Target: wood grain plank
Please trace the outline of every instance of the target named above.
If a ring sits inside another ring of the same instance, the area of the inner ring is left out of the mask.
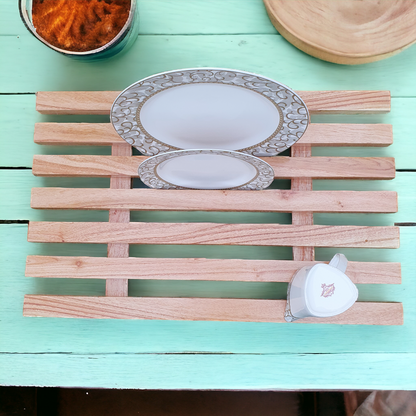
[[[106,296],[128,296],[128,279],[118,279],[110,278],[106,280]],[[125,243],[108,243],[107,254],[109,258],[125,258],[129,257],[129,244]],[[109,223],[129,223],[130,219],[130,210],[123,208],[111,208],[109,211]],[[112,176],[110,180],[110,189],[121,189],[125,190],[131,188],[131,177],[126,177]],[[112,156],[132,156],[132,147],[126,143],[115,143],[112,147]]]
[[[45,92],[41,91],[36,93],[36,110],[43,114],[99,114],[109,114],[112,104],[118,95],[119,91],[49,91]]]
[[[95,210],[78,210],[74,209],[58,210],[51,209],[46,212],[42,209],[36,209],[31,208],[30,197],[32,189],[47,184],[55,187],[90,186],[93,193],[94,205],[99,202],[95,195],[95,189],[103,189],[108,183],[109,179],[88,179],[76,180],[58,177],[45,179],[40,177],[33,176],[31,170],[3,169],[0,173],[0,201],[2,201],[2,218],[8,220],[19,220],[24,219],[36,221],[46,220],[51,221],[108,221],[108,212]],[[377,192],[384,190],[388,192],[397,191],[399,198],[399,211],[393,215],[380,213],[370,216],[345,213],[334,215],[327,219],[326,214],[315,213],[315,223],[328,224],[328,220],[336,220],[346,225],[390,225],[394,222],[401,223],[416,223],[416,192],[409,192],[416,180],[416,174],[412,172],[398,172],[393,184],[391,181],[377,181],[343,182],[337,187],[337,181],[321,181],[313,186],[319,190],[313,192]],[[155,207],[160,206],[164,211],[168,204],[164,196],[166,191],[151,190],[148,201],[146,197],[138,202],[138,209],[141,201],[144,206],[152,207],[153,202]],[[275,212],[265,216],[260,222],[288,223],[288,214]],[[144,221],[156,221],[163,220],[160,216],[165,214],[155,214],[147,210],[132,215],[139,216]],[[311,200],[307,197],[296,196],[289,194],[293,205],[301,208],[304,202],[310,204]],[[195,211],[192,215],[195,220],[206,221],[207,213]],[[231,214],[226,213],[224,217],[220,214],[214,214],[219,222],[229,222]],[[256,192],[253,196],[267,200],[263,193],[281,190],[267,189],[260,192]],[[123,202],[114,201],[109,205],[113,207],[123,207]],[[276,206],[283,206],[284,202],[280,201],[280,197],[276,193]],[[249,223],[248,217],[257,218],[259,214],[251,214],[247,217],[243,214],[236,214],[244,217]],[[49,201],[45,204],[59,205],[59,201]],[[174,214],[179,216],[187,221],[185,213]],[[219,191],[207,191],[213,193],[213,198],[220,198],[215,196]],[[337,191],[340,187],[354,191]],[[132,192],[141,192],[143,188],[135,188]],[[128,200],[135,204],[135,198],[129,196]],[[193,199],[195,208],[201,204]],[[336,194],[338,198],[344,199],[341,194]],[[176,197],[182,201],[181,193]],[[332,197],[327,200],[331,206]],[[186,209],[186,201],[181,204]],[[378,200],[376,205],[384,203]],[[179,210],[180,203],[178,200],[177,205]],[[44,205],[40,201],[40,208]],[[318,222],[316,216],[320,217]]]
[[[305,102],[311,114],[338,114],[375,113],[384,113],[390,111],[390,91],[296,91]],[[36,102],[36,110],[43,114],[109,114],[112,104],[121,91],[41,91],[37,93]]]
[[[263,322],[284,323],[285,300],[219,299],[197,298],[139,298],[63,296],[33,295],[25,295],[23,315],[35,317],[50,317],[102,319],[146,319],[169,320],[218,321]],[[337,316],[328,318],[307,318],[296,322],[301,323],[372,325],[403,325],[403,311],[401,303],[380,303],[360,302],[355,304],[347,311]]]
[[[339,124],[311,123],[299,143],[315,146],[326,146],[330,147],[347,146],[355,146],[359,147],[368,146],[380,147],[392,145],[393,141],[392,125],[388,124]],[[35,123],[34,143],[45,145],[81,145],[108,146],[118,143],[123,143],[124,141],[116,132],[111,123]]]
[[[315,258],[315,248],[312,246],[296,246],[292,247],[293,260],[298,261],[313,261]],[[299,212],[295,209],[293,209],[292,216],[292,225],[313,225],[314,221],[313,212],[312,210]],[[292,178],[291,183],[291,189],[296,192],[301,191],[310,192],[313,188],[312,178]],[[297,143],[291,147],[291,156],[296,158],[297,157],[303,158],[307,157],[311,157],[312,153],[311,145],[307,144],[299,144]]]
[[[276,178],[310,177],[316,179],[393,179],[395,175],[395,167],[394,158],[387,158],[335,157],[314,157],[302,158],[280,157],[261,158],[273,167]],[[116,156],[70,155],[34,155],[32,172],[35,176],[94,177],[100,177],[121,176],[138,177],[138,166],[147,158],[142,156],[134,156],[130,157]]]
[[[271,392],[283,391],[338,390],[416,390],[415,372],[416,354],[412,351],[363,352],[360,348],[352,352],[325,353],[318,349],[315,353],[305,347],[300,353],[293,352],[293,346],[300,345],[296,338],[290,345],[282,333],[301,333],[306,339],[304,343],[309,347],[308,341],[317,337],[323,348],[326,344],[322,339],[324,334],[337,345],[341,342],[346,344],[359,337],[362,345],[367,345],[373,333],[406,332],[406,327],[385,329],[365,326],[333,327],[312,325],[296,328],[279,325],[274,344],[281,342],[287,347],[283,353],[233,353],[221,351],[222,344],[212,353],[207,352],[203,346],[193,350],[188,348],[178,353],[172,353],[169,345],[163,339],[158,346],[166,348],[162,352],[154,351],[140,353],[128,351],[122,354],[111,352],[93,354],[82,351],[78,354],[50,351],[28,354],[4,353],[0,355],[1,380],[3,385],[34,386],[59,386],[63,388],[84,388],[88,391],[92,388],[114,389],[173,390],[208,390],[240,391],[252,408],[252,392],[256,391],[264,402],[256,408],[255,414],[264,415],[273,411],[269,409],[276,405],[279,396]],[[61,322],[64,327],[83,328],[87,327],[100,328],[107,336],[103,343],[107,346],[115,336],[109,337],[107,328],[111,326],[112,332],[121,327],[125,330],[119,338],[119,344],[126,344],[126,334],[137,332],[136,351],[143,337],[150,331],[146,328],[157,328],[165,337],[173,333],[172,337],[189,339],[179,335],[177,330],[163,330],[159,328],[193,328],[189,338],[194,339],[207,328],[215,327],[214,338],[218,344],[217,336],[222,333],[225,339],[233,338],[236,330],[242,326],[253,343],[264,344],[263,340],[252,336],[258,326],[271,332],[275,329],[267,325],[207,325],[203,322],[181,325],[181,322],[151,322],[147,323],[124,321],[114,322]],[[35,325],[46,326],[49,321],[56,325],[56,320],[45,320]],[[233,409],[245,409],[241,400]],[[22,320],[29,325],[35,326],[31,320]],[[131,326],[147,329],[134,331]],[[63,340],[63,346],[68,348],[68,340]],[[201,408],[202,400],[193,406]],[[196,392],[190,394],[197,396],[205,394]],[[341,341],[339,334],[345,334]],[[181,393],[173,392],[171,397]],[[365,335],[354,336],[358,332]],[[153,402],[148,406],[156,407]]]
[[[59,209],[92,210],[125,209],[135,211],[155,210],[160,211],[211,211],[222,212],[226,211],[249,212],[303,212],[307,211],[320,212],[355,212],[388,213],[397,212],[397,193],[393,191],[304,191],[282,190],[265,190],[256,194],[254,199],[252,191],[208,190],[177,190],[137,189],[71,188],[32,188],[31,201],[31,207],[37,209]]]
[[[344,124],[322,123],[311,123],[298,143],[311,145],[315,147],[322,146],[328,147],[349,146],[365,147],[369,146],[374,147],[384,147],[393,144],[393,130],[391,124]]]
[[[51,278],[106,279],[106,278],[127,279],[184,280],[229,281],[262,282],[289,282],[294,273],[300,268],[317,264],[321,262],[273,260],[217,259],[193,258],[114,258],[67,256],[45,256],[33,255],[27,257],[25,275],[30,277]],[[346,273],[355,284],[401,284],[401,268],[400,263],[386,262],[348,262]]]
[[[209,223],[148,223],[142,222],[124,224],[120,223],[78,222],[29,222],[28,233],[28,242],[95,243],[164,244],[187,245],[191,244],[202,245],[241,245],[264,246],[299,246],[377,248],[399,248],[399,227],[335,226],[316,225],[305,226],[270,224],[231,224]]]
[[[20,37],[5,37],[2,47],[3,55],[15,58],[3,61],[3,71],[8,76],[1,80],[2,93],[11,93],[44,91],[86,91],[103,89],[112,90],[120,90],[142,78],[164,71],[208,65],[213,67],[240,68],[278,80],[298,90],[377,90],[390,89],[395,96],[415,97],[416,87],[413,83],[414,75],[411,70],[406,69],[416,67],[416,58],[410,49],[376,67],[350,67],[336,66],[318,61],[300,52],[279,35],[229,35],[225,33],[218,35],[180,35],[168,37],[164,36],[140,36],[132,47],[131,52],[123,59],[97,67],[97,65],[82,65],[77,61],[57,61],[54,65],[50,64],[50,51],[40,43],[35,43],[30,36]],[[163,24],[168,27],[173,19],[170,15]],[[260,0],[256,3],[262,9],[266,17],[265,9]],[[123,74],[120,78],[114,73]],[[15,51],[19,51],[19,55],[15,56]],[[24,29],[21,24],[19,32]]]
[[[297,91],[310,110],[311,114],[347,114],[370,113],[383,113],[391,111],[391,98],[390,91]]]
[[[411,48],[394,58],[375,67],[348,67],[336,66],[318,61],[300,52],[279,35],[224,35],[171,36],[167,42],[167,36],[140,36],[133,46],[126,60],[101,66],[98,71],[97,65],[80,65],[78,61],[60,61],[53,65],[49,64],[50,52],[40,43],[36,43],[29,37],[5,37],[2,50],[5,55],[15,58],[3,62],[3,69],[8,76],[1,80],[1,92],[6,93],[65,90],[70,91],[97,90],[105,88],[109,90],[120,90],[140,79],[163,71],[207,65],[214,67],[233,68],[240,68],[278,80],[298,90],[391,90],[394,96],[415,97],[416,88],[413,82],[413,72],[406,69],[416,67],[416,59]],[[171,20],[170,15],[164,24],[169,25]],[[123,77],[115,77],[114,73],[122,73]],[[258,7],[265,7],[258,1]],[[13,56],[19,50],[19,56]],[[247,44],[238,44],[242,41]]]
[[[35,143],[43,145],[80,145],[103,146],[110,146],[117,143],[123,143],[125,142],[117,133],[111,123],[59,123],[46,122],[42,123],[35,123],[34,138]]]

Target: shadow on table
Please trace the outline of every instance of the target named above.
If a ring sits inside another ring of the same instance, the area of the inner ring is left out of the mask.
[[[244,391],[176,391],[130,390],[81,389],[66,388],[0,387],[0,416],[74,416],[111,416],[163,416],[215,416],[277,416],[345,416],[343,392],[274,392]]]
[[[114,416],[215,416],[338,416],[416,416],[416,391],[358,391],[336,392],[327,391],[311,392],[207,391],[124,390],[20,387],[0,387],[0,416],[74,416]]]

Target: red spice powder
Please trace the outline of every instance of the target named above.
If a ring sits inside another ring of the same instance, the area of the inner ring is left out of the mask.
[[[124,26],[129,16],[131,0],[33,0],[32,11],[32,20],[38,34],[52,45],[65,50],[79,52],[94,50],[106,44],[118,34]]]

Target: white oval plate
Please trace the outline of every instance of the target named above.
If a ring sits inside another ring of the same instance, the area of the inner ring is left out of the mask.
[[[238,151],[257,156],[274,156],[287,149],[302,137],[309,123],[309,115],[306,105],[294,91],[276,81],[247,72],[224,69],[203,68],[171,71],[151,76],[137,82],[126,89],[116,98],[111,110],[111,122],[120,136],[144,155],[154,155],[180,149],[221,149]]]
[[[141,163],[138,170],[140,178],[144,184],[150,187],[160,189],[224,189],[259,190],[268,187],[274,179],[274,171],[270,165],[257,157],[228,150],[196,149],[198,150],[180,150],[157,155],[150,158]]]

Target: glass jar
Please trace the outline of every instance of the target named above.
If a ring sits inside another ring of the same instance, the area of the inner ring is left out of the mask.
[[[137,1],[135,0],[130,0],[130,10],[128,18],[122,29],[106,44],[96,49],[81,52],[65,50],[51,44],[38,34],[32,20],[32,0],[19,0],[19,9],[21,18],[26,27],[37,39],[50,48],[66,56],[84,61],[93,61],[110,58],[117,54],[123,50],[127,50],[134,42],[138,35],[139,25]]]

